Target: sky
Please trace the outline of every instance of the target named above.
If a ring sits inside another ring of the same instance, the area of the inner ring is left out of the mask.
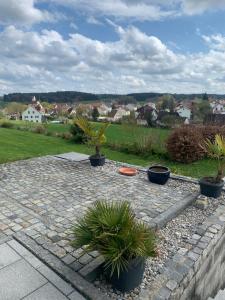
[[[105,93],[124,94],[136,92],[189,93],[212,93],[225,94],[225,0],[6,0],[0,0],[0,95],[15,92],[41,92],[70,90],[97,93]]]

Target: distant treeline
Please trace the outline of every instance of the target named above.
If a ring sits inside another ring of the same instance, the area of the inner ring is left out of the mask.
[[[30,103],[33,96],[35,96],[38,100],[42,101],[46,101],[50,103],[68,103],[85,102],[102,101],[102,100],[110,102],[116,100],[121,100],[121,102],[128,102],[133,99],[135,101],[139,102],[150,101],[154,102],[158,100],[157,99],[166,94],[160,93],[135,93],[126,95],[104,94],[97,94],[87,93],[72,91],[62,91],[58,92],[38,93],[13,93],[3,96],[3,102],[13,102]],[[170,95],[174,97],[174,99],[178,101],[193,100],[196,98],[202,98],[202,94],[171,94],[167,93],[166,95]],[[225,95],[208,94],[208,97],[215,99],[215,100],[224,99]]]

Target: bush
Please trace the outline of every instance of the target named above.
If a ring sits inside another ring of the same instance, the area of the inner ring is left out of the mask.
[[[4,120],[0,122],[0,127],[4,128],[8,128],[9,129],[14,127],[14,124],[12,122],[5,120]]]
[[[225,137],[225,127],[218,126],[214,126],[208,125],[206,126],[202,126],[201,129],[203,136],[204,140],[208,139],[213,143],[215,140],[215,136],[218,134],[223,137]]]
[[[44,134],[46,130],[44,126],[42,125],[38,125],[36,126],[31,130],[35,133],[42,134]]]
[[[105,267],[110,269],[111,275],[115,273],[119,275],[122,270],[126,269],[129,261],[137,257],[148,257],[155,256],[155,235],[149,227],[136,219],[134,213],[131,209],[129,203],[125,201],[119,202],[109,203],[105,201],[97,201],[94,206],[89,208],[83,218],[78,221],[73,230],[75,239],[72,243],[73,246],[77,248],[85,246],[85,252],[98,251],[105,259]]]
[[[86,139],[85,135],[82,129],[80,129],[80,128],[75,122],[71,125],[70,130],[71,135],[72,133],[72,138],[75,143],[85,143]]]
[[[64,132],[63,134],[62,132],[62,138],[66,140],[71,140],[73,136],[72,134],[68,132]]]
[[[202,130],[197,130],[197,128],[193,126],[184,126],[174,130],[169,137],[167,141],[167,148],[169,155],[172,159],[172,160],[183,163],[190,163],[198,160],[203,158],[204,156],[204,152],[200,145],[200,144],[203,140],[203,135],[201,131]]]

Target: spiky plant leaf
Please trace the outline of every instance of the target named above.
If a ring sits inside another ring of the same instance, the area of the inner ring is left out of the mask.
[[[122,270],[126,269],[130,260],[136,257],[144,257],[155,256],[155,247],[156,241],[155,236],[151,229],[145,224],[137,220],[128,202],[127,201],[119,202],[96,201],[93,206],[89,208],[83,218],[80,219],[74,227],[74,231],[75,239],[72,245],[76,247],[88,246],[86,251],[91,251],[98,250],[105,258],[105,267],[110,269],[112,275],[115,271],[119,275]]]

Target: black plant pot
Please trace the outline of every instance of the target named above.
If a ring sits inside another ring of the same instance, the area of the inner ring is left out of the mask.
[[[147,172],[149,181],[153,183],[160,184],[160,185],[164,185],[168,180],[170,176],[170,171],[167,167],[161,166],[153,166],[149,168]]]
[[[201,194],[206,196],[209,197],[217,198],[221,195],[222,189],[224,185],[224,182],[222,181],[218,183],[214,183],[212,182],[212,178],[208,177],[209,178],[205,177],[205,178],[200,179],[199,183],[200,185],[200,190]],[[210,180],[211,178],[211,182]]]
[[[89,158],[91,165],[91,166],[95,167],[99,166],[103,166],[105,163],[105,156],[103,155],[99,157],[100,156],[98,156],[92,155],[94,156],[90,156]]]
[[[120,272],[119,278],[118,279],[118,274],[115,272],[109,279],[113,287],[120,291],[125,292],[132,290],[140,285],[142,281],[145,268],[145,259],[141,257],[134,258],[136,259],[131,260],[126,270]]]

